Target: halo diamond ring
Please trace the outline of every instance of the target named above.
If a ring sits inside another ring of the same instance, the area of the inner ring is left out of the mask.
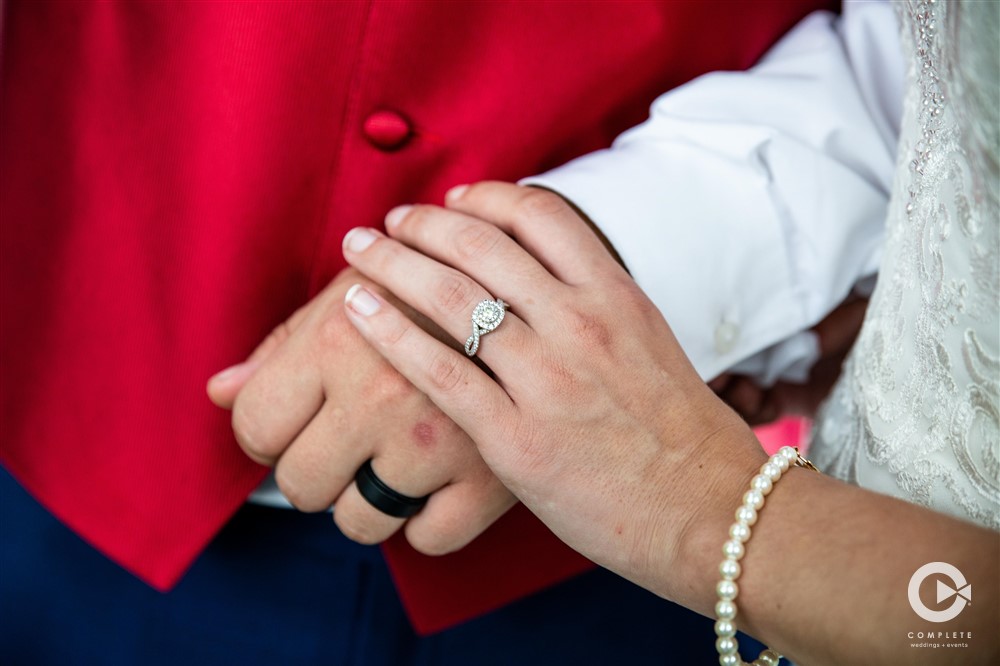
[[[465,351],[468,356],[472,357],[476,355],[480,342],[480,337],[496,329],[504,318],[507,305],[502,299],[490,300],[486,299],[477,304],[472,314],[472,334],[465,343]]]

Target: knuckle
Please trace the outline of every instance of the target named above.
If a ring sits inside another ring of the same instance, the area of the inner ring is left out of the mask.
[[[273,443],[253,416],[254,410],[248,406],[248,402],[245,398],[241,400],[242,394],[238,396],[233,408],[231,423],[235,437],[241,448],[249,457],[260,464],[271,465],[277,454],[278,447]]]
[[[462,532],[465,528],[464,524],[458,523],[457,516],[452,519],[438,520],[431,523],[426,522],[417,529],[407,530],[407,539],[412,547],[422,554],[429,556],[442,556],[455,551],[462,547],[469,539],[465,538]]]
[[[380,274],[386,273],[391,274],[391,267],[399,262],[401,252],[401,248],[399,244],[395,242],[386,242],[386,239],[378,238],[368,250],[364,253],[367,257],[366,261],[370,261],[374,270]]]
[[[659,309],[646,295],[637,288],[633,286],[628,295],[628,303],[639,315],[645,318],[663,318]]]
[[[547,390],[556,395],[565,396],[567,392],[580,385],[581,379],[569,364],[562,358],[553,354],[540,360],[540,374],[545,382]]]
[[[613,335],[610,327],[598,316],[577,310],[572,312],[572,330],[573,336],[578,343],[589,349],[607,350],[611,347],[613,340]]]
[[[318,335],[321,346],[326,349],[339,349],[344,343],[346,336],[354,333],[354,329],[343,314],[342,309],[331,308],[329,312],[325,313],[319,325]]]
[[[405,225],[418,233],[425,230],[434,213],[434,207],[421,204],[415,204],[407,213],[403,221]]]
[[[382,542],[387,536],[380,533],[373,529],[369,521],[364,520],[362,516],[357,516],[351,513],[340,510],[339,512],[335,506],[333,516],[334,522],[347,539],[363,545],[375,545]]]
[[[527,188],[515,206],[515,215],[521,219],[530,220],[540,217],[551,216],[564,210],[565,204],[559,196],[551,192],[536,188]]]
[[[279,463],[275,470],[275,482],[284,497],[298,510],[304,512],[319,512],[324,510],[329,506],[330,502],[313,488],[298,470],[289,465]]]
[[[502,239],[503,233],[493,225],[479,222],[472,222],[460,229],[456,235],[455,240],[457,251],[462,258],[469,260],[478,260],[488,255],[496,249]]]
[[[417,521],[413,521],[406,526],[406,538],[414,549],[426,555],[437,556],[448,554],[463,548],[482,533],[517,502],[514,497],[483,463],[481,472],[470,474],[467,479],[476,484],[476,491],[461,498],[454,495],[446,500],[428,506]]]
[[[273,348],[281,345],[286,340],[290,337],[291,330],[286,320],[276,326],[271,332],[265,342],[265,344]]]
[[[410,398],[419,392],[408,380],[389,364],[380,359],[378,368],[373,370],[368,379],[360,384],[359,394],[366,405],[377,406],[378,409],[393,408],[401,408]]]
[[[429,369],[429,380],[436,389],[443,393],[451,393],[465,384],[465,373],[463,365],[457,357],[453,354],[437,353],[431,361]]]
[[[492,191],[496,189],[497,181],[479,181],[467,185],[467,189],[463,195],[461,201],[474,204],[488,200]]]
[[[619,287],[617,291],[619,295],[621,304],[637,314],[641,317],[646,318],[653,317],[658,318],[662,318],[660,311],[652,301],[638,286],[631,277],[622,277]]]
[[[474,296],[473,285],[469,280],[454,273],[450,272],[439,280],[436,290],[436,300],[443,313],[450,315],[464,313],[470,309],[470,304]]]
[[[377,335],[380,342],[387,347],[396,346],[403,342],[411,332],[412,324],[409,320],[403,317],[393,317],[391,318],[384,318],[382,325],[378,330]]]

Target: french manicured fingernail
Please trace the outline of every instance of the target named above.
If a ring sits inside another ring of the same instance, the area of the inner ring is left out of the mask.
[[[243,369],[245,362],[243,362],[229,367],[217,373],[210,378],[210,381],[215,382],[219,381],[224,382],[234,377],[239,371]]]
[[[392,229],[397,227],[413,207],[410,205],[402,205],[394,208],[386,215],[385,222],[387,228]]]
[[[362,252],[366,249],[377,239],[377,235],[371,230],[363,227],[358,227],[351,230],[344,239],[344,244],[346,248],[352,252],[358,253]]]
[[[380,305],[378,301],[372,294],[359,284],[354,284],[348,291],[345,298],[346,302],[351,309],[362,316],[369,316],[380,310]]]
[[[459,185],[452,188],[446,193],[445,197],[446,201],[455,201],[461,198],[465,193],[470,186],[462,184],[464,185]]]

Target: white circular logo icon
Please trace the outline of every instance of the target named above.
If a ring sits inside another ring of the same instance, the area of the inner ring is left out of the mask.
[[[909,602],[915,613],[924,620],[937,623],[947,622],[957,617],[971,600],[971,587],[960,570],[950,564],[942,562],[931,562],[919,568],[910,579],[908,587],[908,596]],[[936,592],[936,599],[939,604],[954,596],[954,601],[948,608],[937,611],[929,609],[922,601],[920,597],[920,587],[924,580],[934,574],[940,574],[949,578],[952,582],[951,586],[940,580],[937,581]]]

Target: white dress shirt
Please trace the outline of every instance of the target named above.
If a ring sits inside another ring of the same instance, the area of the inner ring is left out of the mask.
[[[869,289],[879,264],[886,211],[894,171],[904,75],[897,19],[887,2],[847,2],[842,17],[826,12],[814,12],[790,32],[751,71],[709,73],[656,99],[649,120],[619,136],[611,148],[587,155],[547,173],[521,182],[551,188],[573,202],[604,232],[637,282],[661,310],[699,373],[707,380],[727,370],[752,375],[765,387],[779,378],[803,382],[818,352],[815,336],[807,330],[839,304],[856,285]]]

